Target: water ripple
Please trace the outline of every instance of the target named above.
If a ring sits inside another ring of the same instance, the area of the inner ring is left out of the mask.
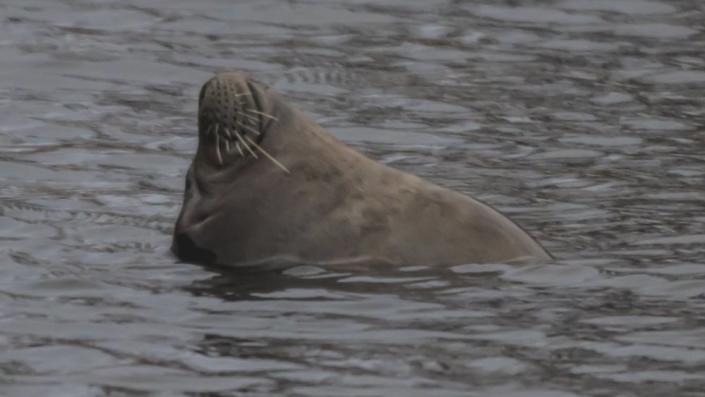
[[[705,292],[705,248],[702,134],[705,119],[702,5],[693,0],[532,0],[523,2],[370,0],[289,2],[271,0],[238,2],[166,0],[96,2],[31,0],[0,3],[0,359],[0,394],[9,396],[246,395],[492,396],[529,397],[701,395],[705,385],[705,330],[702,326]],[[288,96],[339,137],[376,159],[478,197],[500,208],[536,236],[559,258],[556,263],[521,267],[505,264],[359,269],[300,266],[280,271],[243,272],[178,263],[168,252],[172,224],[181,202],[183,175],[197,143],[195,111],[199,85],[215,71],[234,68],[248,70]]]

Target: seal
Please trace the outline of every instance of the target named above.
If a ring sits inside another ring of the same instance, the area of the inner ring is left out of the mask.
[[[216,74],[202,86],[199,96],[198,121],[198,149],[187,173],[183,204],[174,229],[172,251],[183,261],[228,266],[248,265],[281,260],[309,264],[356,263],[388,263],[402,265],[426,265],[551,260],[550,254],[522,229],[492,207],[468,196],[436,185],[369,159],[340,141],[267,86],[239,71]]]

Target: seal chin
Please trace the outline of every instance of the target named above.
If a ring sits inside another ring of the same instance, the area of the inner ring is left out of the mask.
[[[270,157],[262,148],[260,144],[265,135],[267,122],[275,118],[263,109],[264,91],[267,88],[238,71],[219,74],[210,79],[203,87],[199,96],[199,147],[205,148],[205,155],[208,159],[210,164],[216,167],[222,167],[229,163],[243,159],[251,158],[256,159],[261,156]]]

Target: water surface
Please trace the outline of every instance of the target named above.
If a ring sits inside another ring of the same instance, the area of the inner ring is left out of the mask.
[[[698,0],[374,1],[91,1],[5,0],[0,7],[0,396],[498,396],[521,397],[630,396],[702,396],[705,389],[705,134],[705,6]],[[351,270],[308,267],[254,274],[204,268],[177,262],[168,252],[171,228],[180,205],[183,176],[195,148],[197,89],[213,72],[227,69],[245,69],[285,94],[342,139],[373,158],[492,203],[536,236],[560,259],[556,264],[519,267],[469,264],[446,268],[405,267]]]

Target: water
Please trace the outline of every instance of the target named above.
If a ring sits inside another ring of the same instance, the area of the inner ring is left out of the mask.
[[[4,0],[0,8],[0,396],[491,396],[532,397],[705,395],[705,133],[705,7],[700,0],[372,1],[169,1]],[[322,269],[303,266],[280,273],[241,274],[180,263],[168,254],[171,227],[181,201],[182,178],[196,145],[195,113],[198,88],[213,72],[228,68],[248,70],[286,95],[342,139],[376,159],[493,203],[536,236],[559,258],[556,264],[525,267],[464,265],[447,268]]]

